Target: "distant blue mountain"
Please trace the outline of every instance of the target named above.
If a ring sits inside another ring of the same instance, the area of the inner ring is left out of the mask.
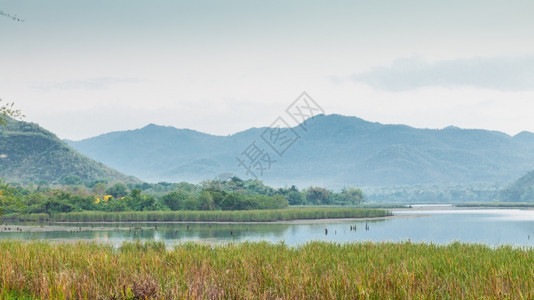
[[[141,129],[110,133],[79,141],[66,141],[81,153],[120,171],[148,181],[185,181],[194,182],[214,178],[221,173],[231,172],[243,178],[253,177],[246,174],[245,168],[239,166],[236,157],[244,157],[243,152],[254,142],[259,149],[269,153],[272,160],[271,167],[257,178],[274,185],[298,184],[302,186],[319,185],[335,188],[347,185],[360,186],[380,186],[410,184],[454,184],[510,182],[530,170],[534,169],[534,133],[524,132],[512,137],[504,133],[493,131],[464,129],[449,127],[440,130],[415,128],[404,125],[388,125],[369,122],[356,117],[336,115],[326,115],[309,119],[305,126],[297,126],[284,134],[295,132],[300,137],[280,157],[261,137],[272,137],[268,128],[253,128],[228,136],[215,136],[187,129],[179,129],[151,124]],[[286,146],[291,142],[286,136]],[[277,146],[283,144],[279,139]]]

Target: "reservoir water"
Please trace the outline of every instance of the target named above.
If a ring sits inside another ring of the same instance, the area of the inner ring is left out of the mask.
[[[142,240],[162,240],[170,246],[174,244],[189,241],[196,241],[217,243],[251,241],[283,242],[288,245],[297,245],[312,241],[326,241],[344,243],[348,242],[369,241],[381,242],[386,241],[405,241],[444,244],[454,242],[479,243],[492,246],[509,245],[524,247],[534,247],[534,210],[510,209],[462,209],[450,207],[416,207],[412,209],[402,210],[393,210],[394,218],[371,220],[331,220],[316,222],[262,223],[232,224],[208,223],[116,223],[44,224],[26,232],[15,231],[16,225],[8,225],[12,230],[0,233],[0,239],[64,241],[89,240],[120,245],[123,241]]]

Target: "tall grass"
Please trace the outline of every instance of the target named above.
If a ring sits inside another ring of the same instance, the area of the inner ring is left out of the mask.
[[[119,212],[115,213],[107,212],[96,212],[92,211],[82,212],[61,213],[52,215],[51,217],[45,214],[27,215],[22,215],[18,217],[22,221],[45,221],[68,222],[129,222],[172,221],[195,222],[205,222],[209,221],[222,222],[254,222],[320,219],[382,217],[391,215],[390,211],[374,209],[348,208],[322,208],[292,208],[286,209],[264,210],[224,211],[145,211]]]
[[[16,297],[106,299],[162,298],[169,299],[199,298],[218,299],[280,298],[285,299],[425,299],[494,299],[512,298],[532,299],[534,295],[534,250],[503,247],[493,249],[486,246],[456,243],[445,246],[405,243],[365,243],[341,244],[313,242],[294,248],[266,242],[220,245],[185,243],[168,250],[162,242],[126,243],[117,249],[107,245],[91,243],[59,244],[39,242],[1,241],[0,249],[0,298]]]

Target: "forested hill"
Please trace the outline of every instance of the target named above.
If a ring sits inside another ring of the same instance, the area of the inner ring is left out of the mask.
[[[505,189],[501,191],[500,200],[506,202],[534,202],[534,171],[530,171],[518,179],[513,183]]]
[[[270,153],[274,161],[260,178],[269,184],[282,185],[290,182],[303,186],[315,185],[337,188],[344,186],[381,186],[411,184],[450,184],[511,182],[534,167],[534,134],[525,132],[512,137],[504,133],[485,130],[476,130],[448,127],[440,130],[415,128],[404,125],[388,125],[369,122],[356,117],[336,115],[327,115],[308,120],[306,132],[299,125],[293,129],[301,137],[285,151],[282,157],[276,155],[261,138],[268,128],[253,128],[228,136],[215,136],[187,129],[179,129],[151,124],[141,129],[110,133],[80,141],[69,141],[70,145],[82,153],[120,171],[148,181],[186,181],[193,182],[215,177],[221,173],[233,173],[242,178],[247,178],[244,168],[239,167],[236,159],[253,142]]]
[[[29,182],[38,183],[62,184],[69,180],[77,181],[82,180],[87,183],[97,180],[104,179],[110,181],[137,182],[137,179],[125,175],[84,156],[59,139],[55,135],[36,124],[8,119],[6,126],[0,126],[0,175],[4,180],[25,183]]]

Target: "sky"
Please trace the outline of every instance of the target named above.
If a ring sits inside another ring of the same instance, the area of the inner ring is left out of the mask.
[[[329,114],[356,116],[369,121],[426,128],[458,127],[497,130],[513,135],[523,131],[534,131],[534,1],[475,0],[471,1],[399,0],[306,1],[206,0],[185,1],[157,0],[150,1],[128,0],[0,0],[0,100],[14,103],[26,116],[24,120],[37,123],[62,138],[78,140],[108,132],[140,128],[150,123],[196,130],[217,135],[227,135],[253,127],[269,126],[305,90]]]

